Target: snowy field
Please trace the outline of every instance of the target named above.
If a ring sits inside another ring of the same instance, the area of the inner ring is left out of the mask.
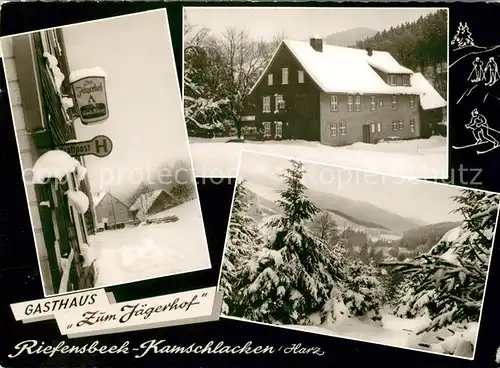
[[[197,200],[192,200],[179,206],[157,214],[150,218],[156,218],[175,215],[180,219],[176,222],[166,223],[105,231],[89,237],[90,244],[95,253],[95,266],[97,274],[96,286],[102,286],[128,282],[209,268],[211,267],[204,229]]]
[[[416,332],[423,327],[428,325],[431,320],[427,317],[423,317],[412,319],[404,319],[396,317],[387,313],[383,313],[381,322],[376,322],[369,319],[362,320],[357,318],[341,318],[335,323],[330,325],[310,326],[296,326],[290,325],[286,327],[309,332],[329,335],[397,347],[415,349],[434,352],[451,354],[455,352],[459,349],[462,354],[457,354],[466,357],[472,357],[472,350],[464,349],[463,345],[459,348],[460,343],[469,341],[474,343],[477,331],[477,323],[471,323],[467,329],[460,329],[453,325],[454,334],[448,329],[443,329],[436,332],[428,332],[417,335]],[[420,344],[428,345],[429,347],[418,345]]]
[[[448,168],[447,145],[447,137],[435,136],[428,139],[386,142],[375,144],[356,143],[352,145],[343,147],[332,147],[323,145],[318,142],[309,142],[300,140],[235,143],[226,143],[229,138],[214,138],[210,139],[196,138],[190,138],[190,146],[197,177],[235,177],[240,153],[242,149],[277,155],[293,157],[306,160],[370,171],[384,174],[417,178],[446,178]]]

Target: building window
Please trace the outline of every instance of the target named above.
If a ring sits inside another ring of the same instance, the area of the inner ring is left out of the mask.
[[[347,131],[346,123],[345,121],[341,121],[340,124],[340,135],[346,135]]]
[[[271,123],[269,122],[264,122],[262,123],[264,130],[264,134],[263,132],[264,137],[270,137],[271,135]]]
[[[410,129],[413,134],[415,131],[415,121],[416,120],[412,119],[410,121]]]
[[[286,85],[287,83],[288,85],[288,68],[282,68],[282,84]]]
[[[408,86],[409,84],[409,76],[407,75],[403,75],[402,78],[402,82],[403,86]]]
[[[271,98],[270,96],[267,96],[263,97],[263,112],[271,112]]]
[[[269,86],[273,85],[273,74],[268,74],[268,85],[271,85]]]
[[[276,121],[275,123],[274,121],[275,127],[275,137],[277,138],[281,138],[282,136],[282,122],[280,121]]]
[[[402,120],[398,122],[398,124],[399,130],[403,130],[404,126],[404,122]]]
[[[355,100],[355,107],[356,111],[361,111],[361,96],[357,95]]]
[[[282,95],[276,95],[275,98],[275,106],[276,112],[281,109],[284,109],[285,107],[285,103],[284,99]]]
[[[393,121],[392,124],[392,130],[395,131],[396,131],[398,127],[398,123],[397,121]]]
[[[337,136],[337,125],[336,123],[332,123],[330,127],[331,135],[335,137]]]
[[[397,84],[397,80],[396,75],[391,75],[393,74],[389,75],[389,84],[392,86],[396,86]]]
[[[409,98],[409,105],[411,109],[414,109],[415,107],[415,99],[413,95],[412,94]]]
[[[353,111],[353,96],[348,96],[348,111]]]
[[[398,108],[398,104],[397,95],[393,95],[392,98],[392,106],[391,104],[392,109],[396,109]]]
[[[304,72],[301,70],[299,70],[298,73],[298,83],[304,83]]]
[[[383,102],[381,99],[379,102],[379,107],[383,107]]]
[[[332,95],[331,98],[331,111],[338,111],[338,96],[336,95]]]
[[[377,132],[380,133],[381,133],[382,129],[382,125],[381,122],[377,122]]]
[[[375,133],[375,123],[371,123],[371,133]]]
[[[370,106],[370,110],[373,111],[377,110],[376,109],[376,98],[375,96],[371,96]]]

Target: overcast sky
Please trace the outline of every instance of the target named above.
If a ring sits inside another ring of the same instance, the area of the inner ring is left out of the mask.
[[[403,9],[399,8],[387,9],[379,8],[375,9],[351,8],[347,9],[337,8],[248,8],[224,7],[188,8],[184,9],[189,22],[194,25],[209,28],[216,35],[221,33],[230,26],[247,30],[257,39],[271,40],[275,34],[284,33],[287,38],[298,40],[305,40],[314,35],[325,37],[334,33],[358,27],[370,28],[381,31],[408,21],[415,21],[420,17],[435,12],[437,8]]]
[[[450,211],[457,209],[457,204],[449,198],[460,194],[460,188],[447,185],[414,180],[404,179],[367,173],[324,165],[305,163],[307,173],[304,183],[308,188],[337,195],[354,200],[366,202],[404,217],[414,218],[428,224],[449,221],[459,221],[463,219],[460,214],[451,214]],[[267,194],[272,193],[269,189],[282,185],[282,179],[276,175],[290,166],[289,159],[249,152],[244,152],[240,166],[239,179],[246,179],[254,190],[268,190]]]
[[[71,71],[83,68],[101,67],[107,74],[106,83],[109,108],[109,119],[100,124],[92,125],[75,124],[78,139],[86,140],[102,133],[113,140],[113,151],[106,158],[86,157],[88,173],[93,192],[111,189],[113,194],[124,200],[128,193],[136,187],[141,180],[140,172],[147,171],[165,163],[172,163],[178,160],[190,161],[187,135],[182,113],[182,105],[179,91],[165,9],[87,23],[63,28],[63,32]]]

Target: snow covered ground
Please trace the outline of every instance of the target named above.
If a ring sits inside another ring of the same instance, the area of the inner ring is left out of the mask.
[[[176,215],[180,220],[176,222],[166,223],[105,231],[89,237],[89,242],[96,255],[95,267],[97,274],[96,286],[102,286],[128,282],[209,268],[211,267],[204,229],[198,202],[197,200],[192,200],[181,205],[154,215],[154,218]]]
[[[383,313],[381,322],[376,322],[369,319],[363,320],[356,318],[343,318],[331,325],[307,326],[286,326],[290,328],[321,334],[326,334],[368,342],[372,342],[397,347],[416,349],[441,353],[452,353],[456,351],[460,342],[465,341],[470,341],[475,342],[477,328],[477,324],[471,324],[468,330],[462,330],[452,327],[456,331],[455,335],[446,328],[436,332],[427,332],[420,335],[415,335],[418,330],[428,325],[430,321],[428,317],[421,317],[413,319],[404,319],[396,317],[387,313]],[[472,351],[466,350],[463,357],[472,357]],[[429,348],[418,344],[425,344],[430,346]],[[462,347],[461,352],[464,352]]]
[[[210,139],[196,138],[190,138],[192,156],[195,167],[196,177],[235,177],[240,153],[243,149],[284,156],[294,157],[300,159],[371,171],[384,174],[417,178],[446,178],[448,166],[447,147],[447,137],[434,136],[428,139],[385,142],[377,144],[367,144],[359,142],[349,146],[341,147],[332,147],[323,145],[318,142],[310,142],[298,140],[233,143],[226,143],[229,138],[214,138]]]

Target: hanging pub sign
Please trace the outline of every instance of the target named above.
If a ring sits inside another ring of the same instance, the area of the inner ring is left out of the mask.
[[[110,138],[103,135],[99,135],[90,140],[86,141],[81,141],[69,142],[65,144],[56,146],[55,148],[64,151],[73,157],[92,155],[99,157],[104,157],[108,156],[111,152],[113,148],[113,144]]]
[[[96,68],[84,69],[71,72],[70,77],[70,81],[75,97],[77,106],[78,114],[82,123],[86,125],[102,122],[109,117],[109,113],[106,90],[106,75],[101,68],[97,67]]]

